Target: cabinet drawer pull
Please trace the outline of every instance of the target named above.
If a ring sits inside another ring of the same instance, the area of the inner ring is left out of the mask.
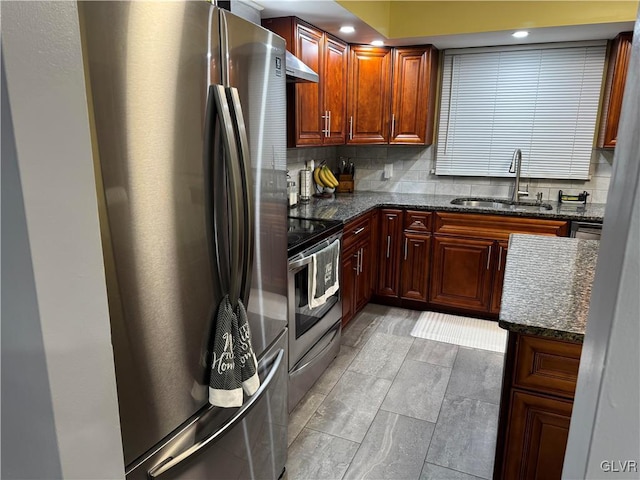
[[[395,129],[395,114],[392,114],[392,118],[391,133],[391,139],[393,140]]]
[[[491,258],[492,246],[489,246],[487,261],[487,264],[486,269],[489,270],[490,262]]]
[[[366,229],[364,228],[366,227],[361,227],[357,229],[353,232],[353,235],[357,235]]]
[[[349,139],[352,140],[353,138],[353,116],[350,116],[350,118],[349,125],[350,123],[349,130]]]
[[[354,272],[355,270],[357,275],[359,271],[359,250],[357,253],[352,256],[355,258],[356,258],[356,265],[354,269],[353,267]]]
[[[405,238],[404,253],[404,258],[405,262],[407,260],[408,252],[408,238]]]
[[[389,234],[387,237],[387,249],[386,258],[389,258],[390,256],[390,242],[391,238]]]
[[[328,118],[328,123],[327,132],[326,136],[329,137],[331,136],[331,111],[329,111],[327,112]]]
[[[499,271],[501,270],[501,266],[502,254],[503,248],[501,245],[499,248],[499,253],[498,266],[497,270]]]
[[[362,273],[363,263],[363,249],[362,247],[359,251],[359,259],[360,257],[359,266],[359,273]]]

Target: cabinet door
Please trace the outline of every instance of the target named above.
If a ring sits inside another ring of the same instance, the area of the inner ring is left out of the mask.
[[[572,407],[572,402],[523,392],[515,390],[512,395],[512,404],[507,436],[505,444],[506,449],[503,474],[502,478],[506,479],[547,480],[561,479],[562,470],[569,430]]]
[[[343,328],[351,319],[355,314],[355,305],[357,264],[356,253],[355,249],[349,249],[342,252],[342,258],[341,262],[342,268],[342,275],[340,288],[342,303],[342,322]]]
[[[400,244],[402,229],[402,210],[395,210],[385,209],[380,212],[379,262],[378,265],[378,283],[377,294],[381,296],[386,296],[397,297],[399,293],[400,257]]]
[[[611,148],[615,147],[617,142],[617,135],[622,102],[631,52],[632,32],[626,32],[618,35],[613,42],[610,52],[608,69],[605,86],[605,96],[603,104],[600,133],[598,140],[598,147]]]
[[[356,313],[367,304],[370,298],[370,263],[368,260],[371,254],[369,241],[365,241],[358,245],[358,252],[360,256],[356,279],[356,292],[355,305]]]
[[[430,301],[434,304],[484,312],[488,312],[490,304],[491,290],[491,274],[492,270],[491,257],[494,241],[490,240],[447,237],[434,236],[433,260],[431,278]]]
[[[493,283],[490,312],[493,313],[498,314],[500,310],[503,287],[505,266],[508,246],[508,241],[500,241],[496,243],[498,251],[497,252],[497,263]]]
[[[315,83],[296,83],[295,88],[295,146],[314,145],[322,145],[324,122],[320,84]],[[304,24],[296,23],[296,47],[293,53],[308,66],[313,70],[321,75],[323,40],[323,32]]]
[[[348,74],[348,105],[347,109],[348,123],[348,136],[347,143],[354,144],[375,144],[388,143],[389,137],[389,124],[391,61],[391,50],[387,48],[357,45],[350,48]]]
[[[324,66],[321,80],[322,84],[324,104],[323,115],[327,115],[325,126],[326,130],[323,140],[323,144],[344,144],[346,140],[346,113],[348,49],[347,44],[327,35],[324,50]]]
[[[429,268],[430,238],[428,235],[405,232],[403,244],[403,255],[401,265],[401,287],[400,292],[403,299],[415,300],[425,302],[427,301],[427,295]]]
[[[403,47],[394,49],[393,68],[393,80],[391,110],[391,121],[390,144],[432,144],[433,140],[434,113],[437,71],[437,52],[431,45],[421,47]]]

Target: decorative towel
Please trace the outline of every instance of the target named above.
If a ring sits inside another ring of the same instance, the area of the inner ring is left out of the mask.
[[[257,372],[257,362],[251,341],[251,334],[246,310],[242,302],[238,299],[238,304],[236,308],[235,322],[236,321],[238,337],[235,343],[236,349],[236,358],[239,364],[240,370],[242,386],[246,394],[250,396],[254,394],[260,385],[260,381]]]
[[[308,294],[309,308],[313,309],[322,305],[326,302],[328,298],[335,294],[339,288],[339,264],[340,242],[341,241],[337,240],[317,253],[312,255],[311,267],[309,269]]]
[[[245,308],[239,300],[235,312],[230,302],[228,295],[224,296],[218,308],[209,385],[209,402],[213,405],[221,407],[240,407],[243,403],[243,388],[247,395],[252,395],[258,388],[260,384],[257,372],[257,361],[251,345],[251,336]]]

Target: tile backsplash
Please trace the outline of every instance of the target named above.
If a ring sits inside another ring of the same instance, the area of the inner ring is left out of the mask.
[[[299,184],[299,170],[305,167],[305,160],[314,159],[317,163],[325,160],[329,166],[335,168],[339,157],[349,158],[356,165],[355,190],[389,192],[437,194],[468,196],[485,196],[508,197],[514,181],[510,178],[484,177],[438,176],[431,172],[435,169],[434,151],[436,147],[374,146],[338,146],[339,147],[292,148],[287,150],[287,165],[293,179]],[[558,190],[573,194],[586,190],[590,193],[589,202],[605,204],[612,170],[613,151],[594,149],[590,167],[591,180],[554,180],[521,178],[522,187],[529,185],[529,198],[535,199],[536,193],[542,192],[544,200],[557,201]],[[392,165],[392,175],[389,179],[384,178],[385,165]]]

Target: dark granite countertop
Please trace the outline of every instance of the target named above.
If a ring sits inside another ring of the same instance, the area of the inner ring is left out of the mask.
[[[599,245],[599,241],[570,238],[512,234],[507,257],[501,308],[499,318],[500,327],[518,333],[538,335],[573,342],[583,342]]]
[[[307,218],[340,220],[346,223],[361,214],[376,207],[393,207],[457,212],[478,213],[485,213],[497,215],[519,216],[568,220],[579,220],[593,222],[602,222],[605,204],[588,204],[584,207],[568,206],[554,202],[548,202],[553,208],[549,210],[521,210],[498,209],[487,207],[471,207],[455,205],[449,203],[457,196],[369,192],[356,192],[351,194],[336,194],[331,198],[312,198],[309,203],[300,205],[289,210],[289,216]]]

